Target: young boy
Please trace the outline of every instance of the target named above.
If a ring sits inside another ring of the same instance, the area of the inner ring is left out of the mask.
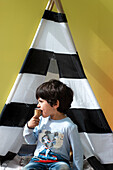
[[[25,126],[23,134],[26,142],[29,144],[33,144],[37,142],[37,146],[35,152],[34,151],[34,156],[31,160],[23,169],[24,170],[47,170],[45,169],[54,170],[70,170],[71,168],[69,163],[70,157],[70,146],[72,147],[73,155],[73,170],[83,170],[83,156],[81,144],[78,132],[77,127],[66,114],[71,105],[71,104],[73,100],[73,92],[71,89],[61,82],[57,80],[51,80],[49,81],[44,83],[37,88],[36,93],[36,97],[38,101],[38,103],[37,107],[41,109],[42,113],[42,116],[38,117],[34,115],[28,122]]]

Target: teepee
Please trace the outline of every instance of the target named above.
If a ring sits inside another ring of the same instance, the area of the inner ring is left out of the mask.
[[[80,136],[84,151],[84,155],[92,167],[96,170],[113,170],[113,137],[112,132],[109,126],[102,110],[99,105],[91,88],[85,74],[77,51],[72,38],[68,25],[67,20],[62,7],[60,0],[50,0],[47,6],[36,33],[28,52],[22,67],[7,99],[4,107],[0,116],[0,160],[3,161],[9,159],[13,159],[14,157],[19,151],[23,143],[23,138],[22,136],[24,124],[33,116],[37,101],[35,97],[35,92],[37,87],[49,78],[53,77],[58,79],[73,89],[74,93],[74,98],[68,115],[78,126]],[[53,6],[55,1],[58,13],[52,11]]]

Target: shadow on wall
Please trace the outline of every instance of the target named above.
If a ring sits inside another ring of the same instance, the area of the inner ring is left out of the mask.
[[[113,96],[113,81],[100,67],[90,58],[88,58],[87,67],[88,65],[87,69],[94,78],[106,89],[109,94]]]
[[[103,41],[105,45],[111,49],[113,51],[113,18],[113,13],[110,12],[101,1],[98,1],[97,8],[98,6],[97,12],[97,16],[96,14],[97,20],[97,22],[95,18],[93,19],[94,16],[92,16],[92,18],[91,22],[90,26],[93,32]],[[92,58],[88,57],[88,68],[92,76],[106,89],[109,94],[113,96],[113,81],[108,74],[104,71],[94,62]],[[106,62],[111,56],[108,56],[107,53],[105,53],[103,58],[102,62]],[[94,4],[93,3],[94,1],[91,3],[94,5],[95,5],[95,8],[92,9],[96,9],[96,4],[95,2]],[[92,21],[96,21],[96,23],[94,22]],[[104,61],[104,56],[105,58],[105,60]],[[106,58],[105,56],[106,55]]]
[[[104,66],[102,71],[102,65],[101,63],[105,63],[105,67],[107,68],[112,67],[111,59],[111,55],[107,55],[112,54],[113,48],[113,13],[105,6],[101,0],[89,1],[90,0],[85,1],[81,1],[83,2],[77,0],[75,16],[71,15],[74,17],[70,20],[75,20],[76,23],[75,27],[76,40],[78,47],[79,47],[78,52],[80,51],[80,57],[84,66],[91,75],[101,84],[103,88],[105,88],[108,93],[113,96],[113,81],[107,72],[107,69],[104,70]],[[103,42],[108,49],[108,53],[105,52],[107,51],[104,51],[104,46],[100,49],[98,42],[94,43],[95,39],[93,39],[91,32],[97,36],[99,40]],[[95,58],[98,62],[98,63],[94,62]],[[100,68],[99,66],[99,61],[100,62]],[[76,27],[78,24],[80,26]],[[109,66],[109,62],[110,64],[111,66]],[[77,34],[78,31],[78,36]]]

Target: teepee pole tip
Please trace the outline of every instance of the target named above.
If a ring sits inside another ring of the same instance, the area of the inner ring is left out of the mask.
[[[62,0],[52,0],[55,2],[58,13],[64,13],[63,7],[61,1]]]
[[[54,5],[54,1],[53,0],[49,0],[46,7],[46,10],[50,10],[51,11],[52,10]]]
[[[46,7],[46,10],[50,10],[50,12],[53,8],[53,7],[55,3],[58,13],[64,13],[64,11],[60,0],[49,0]]]

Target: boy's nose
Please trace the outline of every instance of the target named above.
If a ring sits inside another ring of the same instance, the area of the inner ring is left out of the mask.
[[[40,106],[39,102],[37,105],[38,109]]]

